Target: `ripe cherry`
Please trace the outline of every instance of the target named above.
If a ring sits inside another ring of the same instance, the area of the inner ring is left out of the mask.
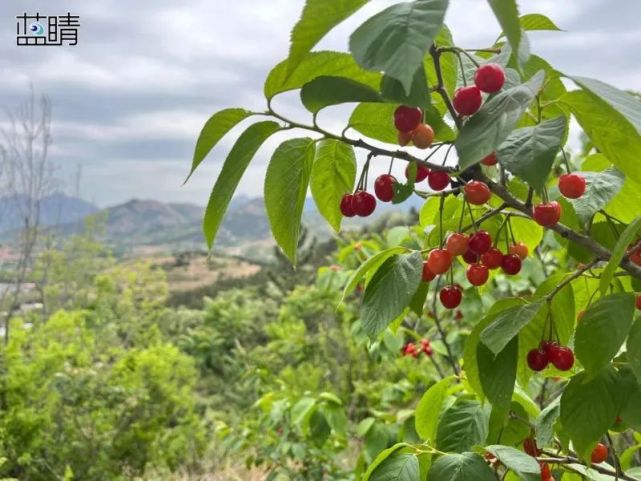
[[[550,362],[558,369],[562,371],[567,371],[571,369],[574,363],[574,356],[573,352],[569,347],[557,346],[552,346],[548,351],[548,357]]]
[[[414,344],[410,342],[409,342],[404,346],[402,351],[404,356],[411,356],[415,358],[418,357],[418,353]]]
[[[535,457],[539,456],[541,452],[538,448],[536,441],[533,437],[527,437],[523,442],[523,446],[524,452],[531,456]]]
[[[629,254],[629,260],[633,263],[639,266],[641,266],[641,249],[636,249],[636,250]]]
[[[511,275],[515,275],[519,273],[521,269],[522,264],[521,260],[519,256],[514,254],[509,254],[504,256],[501,263],[501,267],[504,273]]]
[[[429,168],[423,164],[417,162],[416,167],[416,172],[414,182],[417,183],[422,181],[426,179],[430,172]],[[411,180],[409,171],[410,165],[409,163],[405,170],[405,175],[408,180]]]
[[[487,252],[481,255],[481,259],[482,263],[490,269],[496,269],[500,267],[503,259],[503,253],[499,249],[495,247],[491,247]]]
[[[540,225],[546,227],[551,227],[557,224],[560,219],[562,210],[560,204],[555,201],[551,201],[553,202],[539,204],[533,207],[533,219]]]
[[[591,453],[591,462],[595,464],[599,464],[603,462],[607,459],[608,455],[608,448],[602,443],[598,443]]]
[[[389,174],[381,174],[375,181],[374,186],[374,190],[376,195],[378,199],[384,202],[389,202],[393,200],[394,194],[394,185],[396,181],[395,177]]]
[[[352,194],[344,194],[341,200],[340,205],[340,211],[344,217],[354,217],[356,214],[352,206],[353,196]]]
[[[417,128],[413,130],[412,140],[414,144],[417,148],[424,149],[429,148],[432,144],[434,137],[434,132],[431,126],[427,124],[419,124]]]
[[[446,242],[446,248],[450,253],[453,256],[463,255],[468,249],[469,238],[465,233],[456,232],[449,235]]]
[[[492,242],[491,236],[488,232],[483,230],[479,230],[470,237],[469,244],[469,249],[478,255],[481,255],[485,253],[490,249]]]
[[[636,308],[639,310],[641,310],[641,294],[638,294],[636,297]]]
[[[401,105],[394,111],[394,124],[398,131],[405,132],[409,132],[414,130],[421,122],[423,115],[421,108]]]
[[[571,173],[573,174],[565,174],[560,176],[559,181],[559,190],[564,197],[571,199],[576,199],[581,197],[585,193],[586,187],[586,181],[584,177],[580,175]]]
[[[366,217],[370,215],[374,212],[376,205],[376,201],[375,197],[371,194],[365,191],[357,191],[353,196],[352,203],[352,207],[355,214],[362,217]]]
[[[422,352],[429,357],[432,356],[433,351],[432,350],[429,339],[422,339],[420,342]]]
[[[484,285],[487,281],[489,277],[489,270],[486,265],[480,264],[472,264],[468,266],[466,272],[466,276],[468,280],[471,284],[475,286],[479,286]]]
[[[488,186],[484,182],[476,181],[471,181],[464,186],[464,191],[465,197],[468,202],[473,205],[481,205],[485,203],[489,200],[491,196],[491,192]]]
[[[449,285],[444,287],[443,287],[439,293],[439,298],[443,306],[448,309],[453,309],[459,306],[461,302],[462,298],[462,292],[461,288],[457,285]]]
[[[498,160],[495,152],[493,152],[481,160],[481,164],[488,166],[492,166],[497,164]]]
[[[554,478],[552,477],[549,465],[546,463],[540,463],[540,468],[541,480],[544,481],[549,481],[550,479],[554,480]]]
[[[534,371],[539,372],[543,370],[547,367],[549,361],[547,353],[541,348],[537,348],[529,351],[527,355],[527,362],[529,367]]]
[[[430,270],[427,260],[423,262],[422,277],[422,281],[425,282],[429,282],[435,278],[436,276],[437,275]]]
[[[412,140],[413,133],[412,131],[408,132],[404,132],[400,131],[398,133],[398,144],[401,146],[406,146],[410,144]]]
[[[435,274],[441,274],[445,272],[450,268],[452,261],[452,256],[448,250],[444,249],[433,249],[428,256],[428,265],[430,270]]]
[[[522,242],[518,242],[509,246],[509,253],[512,254],[517,255],[521,260],[525,260],[528,257],[529,251],[528,247]]]
[[[482,102],[481,90],[475,85],[473,86],[462,87],[455,91],[453,101],[453,105],[455,109],[459,114],[468,116],[476,113],[480,109]]]
[[[435,191],[441,191],[447,187],[450,182],[450,178],[448,174],[443,171],[431,171],[428,176],[428,183],[431,189]]]
[[[474,77],[475,85],[482,91],[486,93],[494,93],[499,91],[503,86],[505,82],[505,71],[501,65],[493,63],[489,63],[480,66],[477,70]]]
[[[468,264],[478,263],[480,256],[474,252],[468,248],[468,249],[462,256],[463,260]]]

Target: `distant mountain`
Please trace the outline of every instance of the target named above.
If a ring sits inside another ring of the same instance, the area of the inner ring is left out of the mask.
[[[62,224],[72,224],[80,222],[87,216],[97,212],[99,209],[94,205],[81,199],[65,195],[66,194],[56,193],[43,198],[39,203],[39,209],[40,225],[45,227]],[[23,227],[25,221],[24,219],[28,204],[28,197],[25,195],[16,195],[12,196],[0,198],[0,232],[14,231]]]

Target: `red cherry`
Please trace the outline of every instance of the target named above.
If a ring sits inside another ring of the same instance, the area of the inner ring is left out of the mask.
[[[375,193],[379,200],[386,202],[392,201],[394,194],[394,189],[393,187],[396,182],[395,177],[389,174],[383,174],[378,177],[375,181],[374,188]]]
[[[459,306],[461,302],[462,298],[462,292],[461,288],[457,285],[450,285],[443,287],[439,293],[439,297],[442,304],[445,308],[449,309],[453,309]]]
[[[531,456],[536,457],[542,452],[539,450],[535,439],[531,437],[527,438],[523,441],[523,446],[524,452]]]
[[[394,124],[398,131],[405,132],[409,132],[415,130],[422,120],[423,114],[420,108],[402,105],[394,111]]]
[[[449,235],[446,242],[446,249],[450,252],[452,256],[462,255],[468,250],[468,246],[469,238],[465,233],[456,232]]]
[[[355,214],[362,217],[366,217],[370,215],[374,212],[376,205],[376,201],[375,197],[371,194],[365,191],[357,191],[353,196],[352,203],[352,207]]]
[[[453,105],[455,109],[459,114],[468,116],[476,113],[480,109],[482,102],[481,90],[475,85],[473,86],[461,87],[454,93]]]
[[[428,256],[428,265],[430,270],[435,274],[441,274],[445,272],[450,268],[452,261],[452,256],[448,250],[444,249],[433,249]]]
[[[490,249],[492,242],[491,236],[488,232],[483,230],[479,230],[470,237],[469,244],[469,249],[478,255],[481,255],[485,253]]]
[[[462,255],[463,259],[467,264],[471,264],[476,263],[479,261],[479,255],[474,252],[468,248],[468,250]]]
[[[352,206],[353,196],[352,194],[344,194],[341,200],[340,205],[340,211],[344,217],[353,217],[356,215],[354,211]]]
[[[498,160],[495,152],[493,152],[481,160],[481,164],[488,166],[492,166],[497,164]]]
[[[413,131],[407,132],[398,131],[398,144],[401,146],[406,146],[410,144],[412,140]]]
[[[509,246],[509,253],[512,254],[517,255],[521,260],[525,260],[528,256],[529,252],[528,246],[521,242],[516,243]]]
[[[515,275],[519,273],[521,269],[522,264],[521,260],[519,256],[514,254],[509,254],[504,256],[501,263],[501,267],[504,273],[511,275]]]
[[[423,149],[427,149],[431,146],[434,138],[434,132],[432,128],[429,124],[420,124],[413,131],[412,140],[414,144],[417,148]]]
[[[422,277],[422,281],[425,282],[429,282],[435,278],[437,276],[430,269],[427,261],[424,261],[423,264]]]
[[[636,297],[636,308],[639,310],[641,310],[641,294],[638,294]]]
[[[417,183],[422,181],[427,178],[430,172],[429,168],[425,166],[425,165],[421,163],[416,163],[416,176],[413,182]],[[410,180],[409,169],[410,165],[409,163],[405,170],[405,175],[408,180]]]
[[[527,353],[527,362],[529,367],[534,371],[539,372],[546,368],[549,362],[548,357],[546,353],[543,349],[539,348],[540,349],[533,349]]]
[[[408,341],[403,348],[403,355],[406,356],[411,356],[416,358],[418,356],[418,352],[416,351],[416,347],[413,343],[409,342]]]
[[[567,371],[571,369],[574,363],[574,356],[573,352],[570,348],[561,346],[551,346],[548,353],[549,360],[556,368],[562,371]]]
[[[491,247],[487,252],[481,255],[481,259],[482,263],[490,269],[496,269],[501,266],[503,258],[503,253],[499,249],[495,247]]]
[[[481,205],[485,203],[489,200],[491,196],[491,192],[488,186],[484,182],[476,181],[471,181],[464,186],[464,191],[465,197],[468,202],[473,205]]]
[[[553,350],[559,347],[558,343],[556,341],[550,340],[546,340],[542,342],[540,347],[546,354],[549,357],[551,350]]]
[[[489,277],[489,270],[486,265],[480,264],[472,264],[468,266],[466,272],[466,276],[468,280],[472,285],[476,286],[480,286],[486,283]]]
[[[560,176],[559,181],[559,190],[564,197],[571,199],[576,199],[581,197],[585,193],[586,187],[586,181],[583,176],[576,174],[565,174]]]
[[[546,227],[551,227],[557,224],[560,219],[562,210],[560,204],[555,201],[551,201],[553,202],[539,204],[534,206],[533,215],[534,220],[540,225]]]
[[[595,464],[599,464],[603,462],[607,459],[608,455],[608,448],[602,443],[598,443],[591,453],[591,462]]]
[[[542,481],[547,481],[551,478],[554,479],[551,474],[551,472],[548,464],[546,463],[540,463],[540,467],[541,477]]]
[[[480,66],[477,70],[474,77],[475,85],[482,91],[486,93],[494,93],[499,91],[503,86],[505,82],[505,71],[501,65],[493,63],[489,63]]]
[[[629,254],[629,260],[633,263],[639,266],[641,266],[641,249],[638,249],[633,252]]]
[[[431,189],[435,191],[440,191],[444,189],[449,185],[450,181],[450,177],[446,172],[442,171],[431,171],[428,176],[428,183]]]

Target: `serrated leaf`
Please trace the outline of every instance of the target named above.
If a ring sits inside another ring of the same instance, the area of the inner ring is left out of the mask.
[[[367,471],[363,475],[362,481],[368,481],[373,473],[382,463],[396,452],[405,447],[410,446],[405,443],[398,443],[391,447],[380,452],[373,461],[368,467]]]
[[[625,176],[618,170],[614,168],[599,172],[578,172],[586,181],[586,191],[579,199],[567,199],[573,206],[575,211],[581,222],[586,223],[598,211],[606,207],[611,200],[617,195],[622,188],[625,181]]]
[[[382,97],[379,95],[378,91],[364,84],[348,78],[332,76],[320,76],[304,85],[301,90],[301,100],[303,104],[310,112],[315,113],[328,106],[346,103],[373,102],[382,101]]]
[[[278,123],[271,121],[264,121],[250,126],[240,135],[227,157],[214,186],[207,205],[203,222],[203,231],[209,248],[211,249],[218,230],[228,205],[242,176],[253,157],[264,141],[281,128]]]
[[[300,232],[300,225],[315,153],[315,143],[313,139],[307,138],[301,138],[284,141],[275,151],[268,165],[265,180],[264,196],[267,215],[275,240],[292,263],[295,265]]]
[[[406,453],[394,454],[384,460],[372,473],[368,479],[371,481],[420,481],[420,468],[418,459],[414,454]]]
[[[485,450],[491,453],[507,468],[512,471],[523,481],[540,481],[541,477],[541,469],[536,459],[529,455],[510,446],[496,445],[486,446]]]
[[[641,383],[641,317],[634,324],[630,332],[626,345],[627,354],[630,366],[636,377],[640,385]]]
[[[620,263],[625,255],[629,246],[634,240],[641,229],[641,215],[636,220],[629,224],[621,235],[615,247],[612,251],[611,258],[602,273],[599,287],[602,295],[606,293],[618,268]]]
[[[536,443],[540,447],[548,446],[552,443],[554,436],[554,425],[559,417],[560,413],[560,398],[556,398],[540,413],[535,422]]]
[[[444,402],[448,395],[448,391],[457,378],[450,376],[432,385],[424,394],[416,407],[415,416],[415,427],[416,431],[422,439],[431,443],[435,442],[438,423],[440,417]]]
[[[491,7],[514,53],[518,55],[518,61],[522,64],[528,60],[529,54],[529,48],[524,50],[524,45],[527,41],[520,23],[518,8],[516,0],[487,0]]]
[[[208,119],[200,133],[195,148],[191,169],[185,181],[186,182],[213,148],[215,147],[225,134],[243,120],[252,115],[252,112],[238,108],[231,108],[217,112]]]
[[[551,170],[557,154],[566,135],[567,121],[565,117],[559,117],[531,127],[526,127],[515,130],[501,145],[497,152],[497,157],[500,163],[508,170],[526,182],[538,191],[542,190]]]
[[[483,344],[479,343],[477,347],[477,354],[479,377],[484,394],[493,406],[507,414],[512,399],[516,378],[519,348],[518,347],[518,337],[515,337],[496,355]]]
[[[432,464],[427,479],[434,481],[440,480],[455,481],[495,481],[496,479],[493,472],[488,465],[478,454],[470,452],[466,452],[461,454],[447,454],[440,457]]]
[[[531,78],[528,82],[504,91],[489,99],[483,106],[464,126],[461,130],[455,144],[459,159],[459,168],[462,170],[475,164],[491,153],[496,151],[499,147],[508,137],[527,108],[541,88],[545,77],[544,72],[540,71]]]
[[[521,25],[522,29],[526,31],[562,31],[550,18],[542,14],[527,14],[521,16],[519,20]]]
[[[406,92],[409,93],[415,73],[422,64],[424,57],[442,26],[449,0],[417,0],[412,2],[399,3],[386,9],[364,22],[350,37],[349,48],[358,64],[367,70],[382,71],[401,82]]]
[[[437,447],[440,451],[449,452],[464,452],[479,444],[483,444],[487,438],[488,432],[489,415],[485,408],[476,400],[467,398],[459,398],[454,404],[445,411],[439,421],[436,438],[437,440]]]
[[[340,208],[340,202],[344,194],[352,192],[356,175],[356,161],[354,152],[352,147],[338,140],[327,139],[317,143],[315,157],[312,169],[310,185],[313,198],[320,213],[325,218],[335,231],[339,231],[343,217]]]
[[[368,284],[365,291],[361,313],[362,317],[363,327],[370,337],[374,337],[384,330],[392,321],[398,317],[409,304],[421,281],[423,262],[420,252],[414,252],[404,255],[396,255],[386,260],[378,269]]]
[[[537,301],[526,305],[512,307],[498,314],[492,323],[481,332],[480,337],[480,341],[492,351],[496,355],[500,353],[515,336],[517,336],[521,329],[534,319],[545,304],[541,301]]]
[[[301,62],[308,53],[330,30],[357,11],[361,7],[369,0],[333,0],[329,3],[325,0],[306,0],[301,17],[294,27],[291,34],[291,43],[286,74],[291,74]]]
[[[614,294],[600,299],[587,309],[576,329],[575,350],[576,355],[590,376],[594,375],[611,361],[618,352],[629,333],[632,325],[634,312],[634,295],[625,294]]]

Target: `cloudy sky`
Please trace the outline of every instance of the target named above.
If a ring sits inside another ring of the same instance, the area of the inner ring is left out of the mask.
[[[301,11],[304,0],[82,0],[0,0],[0,107],[13,108],[28,93],[29,85],[51,97],[54,106],[52,159],[60,168],[60,176],[70,180],[78,166],[82,166],[81,196],[102,206],[123,202],[133,197],[204,204],[221,163],[231,144],[231,136],[214,151],[202,168],[186,186],[180,187],[188,168],[198,132],[209,115],[219,109],[232,106],[263,110],[262,82],[271,67],[287,55],[289,31]],[[567,73],[597,77],[621,88],[641,90],[641,32],[638,27],[641,10],[640,0],[520,0],[521,13],[543,12],[567,32],[530,34],[532,51],[549,59],[556,68]],[[15,15],[37,12],[58,16],[70,12],[81,16],[80,45],[73,47],[17,47],[15,40]],[[477,48],[492,43],[499,29],[483,0],[452,0],[446,20],[460,46]],[[367,17],[393,3],[389,0],[372,0],[357,15],[334,30],[318,48],[345,50],[349,33]],[[239,188],[243,194],[261,195],[262,178],[269,153],[279,139],[274,139],[261,150]],[[339,126],[344,108],[323,115],[324,126]],[[291,108],[293,97],[280,101],[283,108]]]

